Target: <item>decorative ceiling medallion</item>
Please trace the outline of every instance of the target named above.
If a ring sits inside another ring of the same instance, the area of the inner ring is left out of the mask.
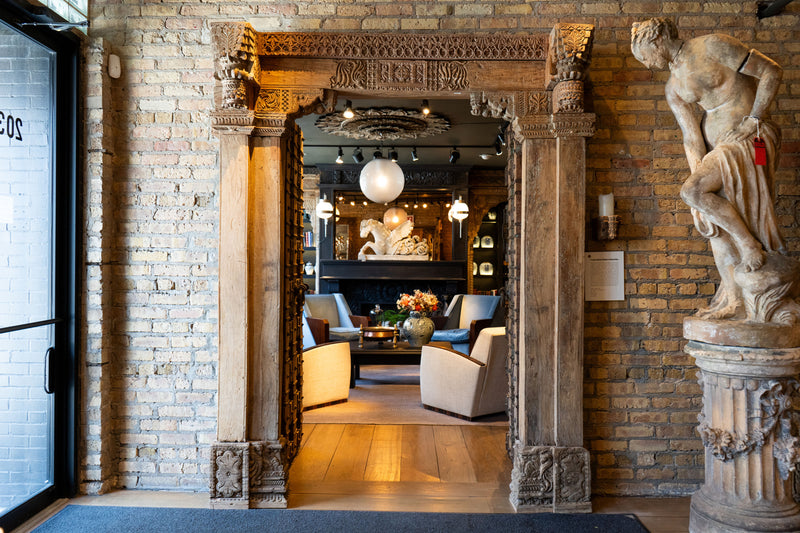
[[[369,108],[356,110],[356,115],[350,119],[345,118],[342,111],[332,113],[321,116],[315,123],[318,128],[327,133],[357,139],[380,141],[403,139],[414,139],[436,135],[446,131],[451,127],[448,119],[440,115],[432,113],[424,116],[420,110],[412,109],[382,107],[384,108]]]

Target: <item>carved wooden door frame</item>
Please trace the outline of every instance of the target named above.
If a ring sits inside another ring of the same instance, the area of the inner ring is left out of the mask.
[[[297,408],[299,347],[282,327],[293,322],[285,315],[302,294],[287,272],[297,267],[295,253],[282,248],[281,236],[290,234],[297,208],[282,195],[298,180],[289,170],[286,137],[298,115],[333,111],[338,95],[379,97],[470,98],[472,113],[500,118],[511,122],[518,151],[509,167],[510,250],[509,311],[509,443],[513,457],[511,501],[517,511],[591,511],[589,453],[583,448],[582,413],[583,357],[582,332],[585,193],[585,139],[594,133],[595,115],[584,112],[584,79],[590,58],[594,26],[583,24],[557,24],[550,34],[258,33],[246,22],[212,23],[215,52],[215,108],[210,116],[220,139],[219,410],[217,440],[211,449],[210,494],[212,507],[286,507],[287,471],[294,455],[300,414]]]

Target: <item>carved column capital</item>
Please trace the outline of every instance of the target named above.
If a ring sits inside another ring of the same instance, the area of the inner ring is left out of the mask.
[[[517,512],[591,512],[591,493],[589,452],[582,447],[524,446],[518,440],[514,448],[514,463],[512,473],[510,501]]]
[[[260,77],[260,67],[256,50],[256,33],[249,24],[242,22],[213,23],[211,29],[213,42],[215,49],[215,78],[221,82],[221,94],[216,106],[220,108],[232,108],[245,109],[250,108],[253,98],[254,88],[258,86],[258,81]]]
[[[211,471],[210,504],[214,508],[283,508],[287,507],[286,494],[287,467],[282,443],[274,442],[247,442],[227,443],[219,442],[212,445],[211,456]]]
[[[548,63],[549,73],[552,77],[549,86],[553,91],[554,113],[571,113],[584,111],[584,79],[590,63],[594,26],[589,24],[558,23],[553,29],[550,35],[550,45],[548,55]]]

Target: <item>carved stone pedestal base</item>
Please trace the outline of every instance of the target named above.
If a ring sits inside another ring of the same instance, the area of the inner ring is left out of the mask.
[[[211,448],[211,472],[210,503],[212,508],[286,508],[286,470],[282,444],[265,442],[225,443],[217,442]]]
[[[590,475],[589,452],[582,447],[522,446],[518,440],[514,449],[514,462],[512,474],[510,501],[517,512],[591,512],[590,491]]]
[[[703,387],[703,405],[698,428],[705,447],[705,483],[692,499],[689,530],[694,533],[709,532],[779,532],[800,531],[800,508],[793,498],[793,472],[798,456],[798,416],[792,404],[800,387],[797,377],[800,372],[800,348],[772,349],[722,346],[691,341],[685,351],[694,357],[700,370],[700,381]]]

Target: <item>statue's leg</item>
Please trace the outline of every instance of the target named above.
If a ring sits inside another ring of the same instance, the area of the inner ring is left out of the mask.
[[[764,264],[765,254],[761,245],[750,232],[740,215],[735,208],[728,200],[717,194],[722,188],[722,178],[719,170],[714,163],[708,164],[701,163],[697,169],[684,183],[681,190],[681,196],[685,203],[698,211],[711,222],[727,232],[731,237],[741,257],[740,264],[745,271],[757,270]]]
[[[742,312],[742,290],[734,281],[734,268],[739,261],[739,255],[728,233],[720,232],[719,236],[710,238],[709,241],[711,245],[716,266],[721,278],[721,282],[709,306],[698,311],[696,316],[708,319],[723,319],[733,317]]]

